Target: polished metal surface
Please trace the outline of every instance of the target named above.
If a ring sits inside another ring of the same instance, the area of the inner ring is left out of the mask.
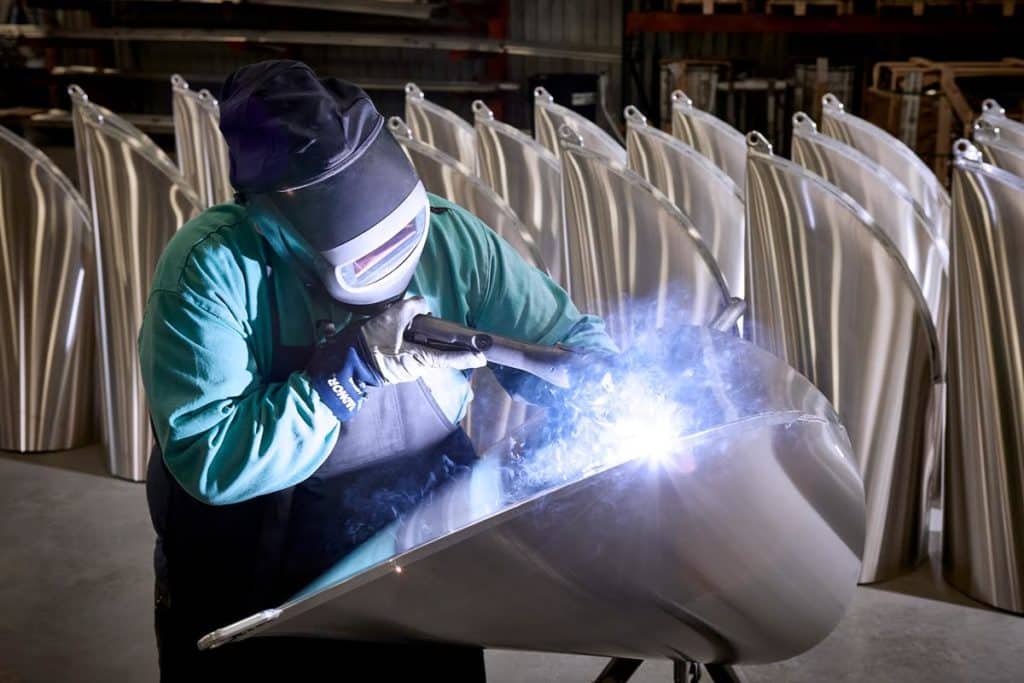
[[[97,276],[97,325],[99,344],[100,411],[109,468],[114,475],[133,480],[143,480],[151,443],[148,415],[138,363],[136,340],[154,268],[167,241],[180,226],[199,211],[200,201],[174,164],[148,137],[108,110],[91,103],[80,88],[71,85],[76,151],[83,194],[91,205]]]
[[[488,107],[480,99],[472,103],[478,146],[478,172],[481,179],[506,201],[515,213],[529,228],[540,251],[541,260],[554,280],[564,286],[566,282],[565,255],[560,161],[534,140],[513,127],[496,120]]]
[[[982,104],[982,114],[978,119],[988,123],[993,127],[999,129],[1001,138],[1004,142],[1024,149],[1024,123],[1011,119],[1006,116],[1004,108],[994,99],[985,99]]]
[[[558,131],[562,125],[568,125],[582,140],[583,147],[602,155],[623,166],[627,163],[626,150],[613,138],[596,124],[571,109],[554,103],[553,97],[542,86],[534,89],[534,135],[536,140],[554,155],[559,156]]]
[[[732,294],[742,298],[745,264],[745,211],[742,191],[728,175],[695,149],[666,133],[648,125],[644,116],[635,106],[625,107],[624,117],[627,123],[627,144],[629,167],[665,194],[690,220],[701,235],[715,259]]]
[[[846,194],[794,163],[772,155],[770,145],[759,133],[751,133],[749,139],[747,202],[748,252],[746,337],[781,357],[816,384],[833,403],[850,436],[865,487],[867,503],[867,533],[861,581],[872,582],[890,578],[915,566],[925,550],[922,541],[923,480],[927,472],[935,414],[932,406],[941,371],[937,339],[926,301],[895,245],[865,211]]]
[[[95,376],[93,243],[88,207],[60,169],[42,152],[5,128],[0,127],[0,449],[24,452],[62,450],[83,446],[95,438],[93,415]]]
[[[944,573],[950,583],[976,599],[1005,610],[1024,613],[1024,386],[1024,275],[1018,257],[1024,250],[1024,179],[983,162],[981,153],[964,139],[954,144],[952,301],[949,355],[949,398],[943,539]]]
[[[545,270],[539,252],[528,229],[518,218],[508,205],[497,193],[474,176],[468,168],[444,153],[415,139],[408,127],[400,117],[391,117],[388,122],[388,128],[403,147],[428,191],[448,199],[473,213],[510,244],[530,265]],[[521,402],[513,401],[486,368],[473,373],[472,381],[474,396],[463,425],[479,452],[503,438],[511,429],[520,425],[538,412]]]
[[[914,277],[928,306],[938,342],[940,365],[944,374],[949,304],[948,284],[949,248],[946,239],[936,231],[934,223],[924,216],[919,206],[902,182],[877,163],[854,148],[832,137],[819,133],[814,122],[802,111],[793,116],[792,159],[851,196],[853,200],[867,211],[897,249]],[[931,405],[930,427],[922,473],[923,491],[921,521],[923,530],[928,525],[932,506],[941,507],[941,468],[943,446],[945,438],[945,410],[946,384],[936,384]]]
[[[405,119],[415,139],[432,146],[457,160],[472,170],[476,170],[476,136],[473,126],[451,111],[426,100],[424,94],[415,83],[407,83],[405,87]]]
[[[696,228],[665,195],[637,174],[580,145],[573,131],[564,126],[560,131],[562,148],[563,188],[570,277],[566,287],[579,309],[603,317],[610,335],[620,345],[629,346],[634,328],[642,321],[652,319],[657,328],[667,323],[708,324],[730,301],[730,294],[719,268]]]
[[[856,149],[880,165],[901,181],[913,197],[932,226],[931,232],[948,241],[950,214],[950,199],[948,193],[928,166],[909,148],[899,140],[877,126],[846,112],[843,103],[830,93],[822,97],[822,132]]]
[[[946,240],[934,231],[934,224],[924,215],[903,183],[883,167],[854,148],[832,137],[819,133],[813,120],[806,113],[798,112],[793,117],[792,157],[794,161],[851,196],[853,200],[870,214],[876,224],[896,247],[917,282],[926,301],[943,351],[948,315],[948,276],[949,248]]]
[[[626,657],[750,663],[787,659],[814,645],[831,631],[854,595],[864,531],[863,493],[846,434],[825,398],[808,381],[777,358],[733,336],[703,328],[684,328],[654,342],[665,370],[661,390],[692,418],[659,452],[590,423],[575,423],[564,438],[553,423],[531,423],[492,449],[473,466],[360,547],[290,601],[205,637],[200,647],[219,646],[236,637],[296,634],[359,640],[397,641],[426,640],[492,647]],[[595,427],[596,438],[582,439],[574,431]]]
[[[1024,178],[1024,146],[1018,146],[1008,141],[1004,133],[1005,128],[994,126],[990,121],[983,117],[974,124],[973,141],[986,162],[1003,169],[1020,177]]]
[[[671,93],[672,107],[672,135],[676,137],[709,159],[727,174],[741,190],[745,188],[746,146],[743,134],[724,121],[695,107],[690,99],[680,89]]]
[[[186,180],[197,193],[205,207],[232,201],[234,194],[229,178],[230,166],[227,146],[219,127],[219,106],[217,101],[207,89],[194,92],[180,75],[171,76],[173,115],[178,165]]]

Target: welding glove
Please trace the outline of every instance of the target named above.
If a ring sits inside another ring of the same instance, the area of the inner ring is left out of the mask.
[[[440,369],[465,370],[485,366],[486,360],[481,352],[441,350],[406,341],[403,335],[415,316],[429,313],[429,307],[422,297],[414,297],[397,302],[378,315],[351,325],[318,346],[305,370],[323,401],[342,422],[354,417],[366,397],[366,387],[418,380],[431,370]]]
[[[441,350],[405,340],[404,335],[414,317],[431,313],[428,304],[421,296],[399,301],[380,314],[368,320],[361,331],[369,354],[369,361],[384,382],[393,383],[415,381],[431,370],[438,369],[468,370],[486,365],[486,359],[482,353],[475,351],[465,351]]]

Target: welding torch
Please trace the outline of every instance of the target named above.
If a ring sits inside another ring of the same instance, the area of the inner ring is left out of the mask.
[[[529,343],[481,331],[430,315],[425,314],[414,317],[404,334],[405,340],[440,350],[481,352],[490,363],[529,373],[561,389],[569,389],[581,369],[587,354],[579,353],[560,345],[551,346]],[[735,327],[738,318],[744,313],[746,306],[742,299],[732,298],[707,326],[724,331]]]
[[[473,329],[430,315],[417,315],[412,321],[403,336],[408,341],[441,350],[462,351],[473,351],[482,353],[488,362],[528,373],[562,389],[569,389],[571,382],[571,372],[573,365],[579,361],[582,355],[560,345],[551,346],[529,343]]]

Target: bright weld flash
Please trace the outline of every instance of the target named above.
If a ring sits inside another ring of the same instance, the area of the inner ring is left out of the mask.
[[[683,434],[677,407],[660,397],[661,401],[647,405],[641,410],[632,410],[616,418],[606,426],[603,438],[611,449],[639,455],[653,464],[666,462],[672,457]]]
[[[691,424],[687,411],[652,383],[647,372],[632,372],[612,379],[611,374],[580,389],[576,396],[576,411],[572,422],[564,424],[568,431],[563,437],[537,452],[527,468],[522,471],[523,483],[530,485],[547,485],[574,480],[632,460],[641,460],[653,469],[676,461],[676,455],[680,456],[678,464],[689,471],[685,453],[678,453]]]
[[[602,460],[607,464],[623,461],[638,456],[654,464],[666,462],[673,456],[685,432],[686,422],[677,403],[650,388],[649,383],[634,375],[628,375],[616,384],[609,374],[602,379],[601,384],[606,396],[611,398],[600,408],[609,414],[608,420],[598,420],[597,439],[605,456]]]

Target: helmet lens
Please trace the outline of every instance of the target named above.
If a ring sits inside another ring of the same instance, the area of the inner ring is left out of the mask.
[[[339,274],[350,287],[358,288],[367,286],[381,279],[393,271],[415,251],[426,225],[426,206],[416,216],[398,231],[382,245],[346,264],[337,269]]]

